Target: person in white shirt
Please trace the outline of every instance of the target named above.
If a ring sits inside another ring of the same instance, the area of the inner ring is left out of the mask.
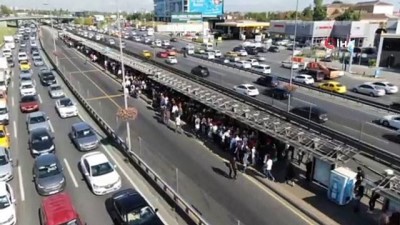
[[[181,133],[182,129],[181,128],[181,120],[179,115],[175,117],[175,123],[176,127],[175,128],[175,132]]]
[[[243,160],[243,171],[241,172],[245,173],[249,163],[248,157],[249,158],[251,151],[250,153],[249,148],[246,148],[246,152],[244,153]]]
[[[271,172],[272,168],[273,162],[269,155],[268,154],[264,157],[264,161],[263,172],[265,176],[265,178],[269,179],[270,180],[275,181],[275,179],[272,174]]]
[[[251,155],[252,165],[255,166],[256,164],[256,149],[254,145],[251,150]]]

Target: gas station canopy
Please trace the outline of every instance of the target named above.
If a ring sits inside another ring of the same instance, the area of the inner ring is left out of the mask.
[[[216,23],[216,26],[233,27],[249,28],[262,27],[269,27],[270,25],[270,23],[269,22],[265,22],[249,21],[228,21],[226,22]]]

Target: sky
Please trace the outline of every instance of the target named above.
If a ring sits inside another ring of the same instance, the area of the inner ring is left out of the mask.
[[[10,6],[21,8],[46,9],[55,8],[60,8],[67,9],[71,11],[82,11],[86,10],[101,11],[114,11],[117,9],[117,1],[119,6],[118,8],[129,12],[137,11],[152,10],[153,0],[2,0],[1,3]],[[243,12],[252,11],[276,11],[295,10],[296,6],[296,0],[225,0],[225,11],[245,11]],[[299,9],[303,9],[311,4],[314,0],[299,0]],[[399,0],[383,0],[383,1],[394,4],[395,8],[399,8],[400,4]],[[356,0],[342,0],[343,2],[352,3],[358,2]],[[334,0],[324,0],[324,3],[330,3]],[[47,6],[43,5],[47,3]],[[115,7],[115,10],[111,9]]]

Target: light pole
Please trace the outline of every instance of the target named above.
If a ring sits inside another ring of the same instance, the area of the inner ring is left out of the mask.
[[[120,59],[121,64],[122,82],[122,87],[124,98],[124,110],[128,110],[128,93],[125,92],[126,84],[125,70],[124,61],[123,51],[122,40],[122,34],[121,25],[120,14],[118,6],[118,0],[117,3],[117,21],[119,37],[119,41]],[[131,149],[131,144],[130,129],[130,125],[129,120],[126,120],[126,125],[128,150],[130,151]]]
[[[295,19],[294,35],[293,50],[292,49],[291,64],[290,77],[289,84],[289,88],[292,89],[293,79],[293,72],[294,74],[293,63],[294,63],[293,60],[295,56],[296,42],[297,32],[298,18],[298,14],[299,0],[296,1]],[[291,94],[289,94],[288,102],[287,107],[287,111],[290,111],[291,101]]]
[[[53,33],[54,29],[53,21],[52,16],[52,12],[50,9],[50,18],[52,31],[51,34],[52,32],[53,46],[53,51],[56,58],[56,65],[58,66],[59,64],[58,57],[56,53],[57,49],[56,45],[56,41]],[[45,3],[42,5],[49,6],[49,4],[47,3]]]

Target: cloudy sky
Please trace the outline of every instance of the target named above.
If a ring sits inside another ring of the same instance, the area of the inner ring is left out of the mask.
[[[9,6],[14,6],[20,8],[61,8],[68,9],[72,11],[94,10],[103,11],[111,11],[112,8],[116,8],[116,2],[118,1],[119,8],[128,11],[134,11],[151,10],[152,6],[153,0],[1,0],[1,4],[5,4]],[[294,10],[296,6],[296,0],[225,0],[225,11],[269,11],[290,10]],[[299,8],[301,9],[311,4],[314,0],[300,0]],[[383,1],[393,3],[397,9],[400,5],[399,0],[383,0]],[[357,0],[342,0],[345,2],[353,3]],[[334,0],[324,0],[325,3],[329,3]],[[44,6],[45,2],[49,4],[48,6]]]

